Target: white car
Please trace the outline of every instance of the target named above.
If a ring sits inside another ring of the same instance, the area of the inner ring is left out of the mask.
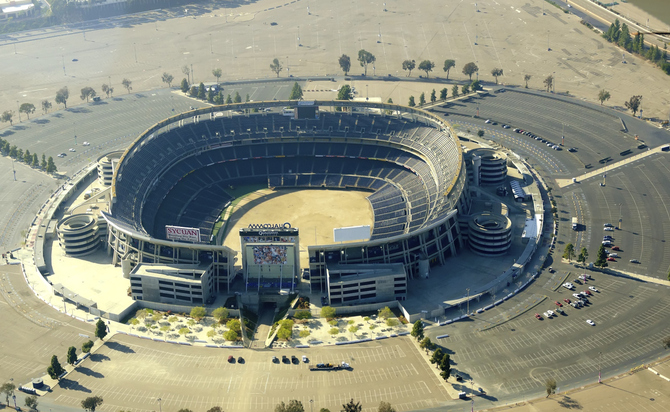
[[[574,287],[571,283],[567,282],[569,283],[563,283],[565,284],[561,285],[567,289],[572,290]]]
[[[593,286],[589,286],[589,289],[594,292],[599,292],[597,288]]]
[[[614,229],[610,227],[606,227],[605,229],[604,227],[604,231],[614,231]]]
[[[571,295],[577,299],[581,299],[582,296],[581,295],[577,293],[574,293]]]
[[[488,118],[485,122],[486,124],[490,124],[491,122],[490,118],[489,120]]]
[[[554,316],[555,316],[555,314],[552,310],[548,310],[547,313],[551,316],[549,317]]]
[[[81,144],[84,146],[90,146],[90,143],[86,141],[85,141]]]
[[[609,257],[615,258],[619,258],[619,255],[616,253],[609,253],[608,256]]]
[[[308,358],[307,357],[303,355],[302,357],[302,361],[305,363],[309,362],[308,361]]]
[[[71,152],[75,152],[77,151],[73,148],[70,148],[69,151]]]
[[[595,326],[595,322],[589,319],[590,320],[586,320],[586,324],[587,323],[592,326]]]
[[[548,318],[551,318],[551,316],[548,312],[544,312],[544,316]]]

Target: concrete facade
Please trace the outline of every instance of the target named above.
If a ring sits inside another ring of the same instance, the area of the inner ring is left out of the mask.
[[[328,296],[331,305],[347,305],[395,300],[405,300],[407,293],[407,274],[404,267],[400,262],[393,264],[376,264],[372,265],[360,264],[327,266]]]
[[[134,300],[154,301],[154,302],[197,305],[206,303],[214,293],[214,287],[213,264],[192,265],[137,264],[130,274],[131,295]]]

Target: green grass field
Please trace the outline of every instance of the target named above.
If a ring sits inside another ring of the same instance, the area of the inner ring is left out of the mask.
[[[259,190],[267,189],[267,184],[263,183],[256,183],[254,184],[236,186],[232,189],[226,189],[226,192],[234,198],[230,205],[222,210],[220,215],[222,219],[215,224],[213,231],[212,244],[217,244],[216,240],[218,236],[219,231],[223,230],[225,232],[227,225],[227,221],[222,220],[228,210],[231,216],[238,203],[246,196]]]

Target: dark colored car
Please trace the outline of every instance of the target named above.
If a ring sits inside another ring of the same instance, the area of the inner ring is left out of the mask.
[[[235,360],[234,356],[230,355],[228,357],[228,363],[234,363],[235,361]]]
[[[287,357],[286,355],[282,355],[282,363],[290,363],[290,361]]]
[[[299,364],[300,362],[298,358],[294,355],[292,356],[291,357],[291,362],[294,364]]]
[[[239,363],[243,363],[245,362],[243,357],[239,356],[237,359],[238,364]]]

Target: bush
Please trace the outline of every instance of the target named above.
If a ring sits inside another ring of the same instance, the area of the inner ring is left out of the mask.
[[[198,306],[191,309],[190,316],[196,320],[197,321],[199,321],[206,316],[207,312],[205,308],[203,307]]]
[[[390,327],[395,327],[399,325],[398,319],[390,318],[386,320],[386,325]]]
[[[331,319],[335,317],[336,313],[336,309],[332,307],[328,306],[324,306],[321,310],[321,317],[323,317],[327,319]]]
[[[212,316],[220,323],[224,323],[222,322],[229,317],[229,312],[227,308],[223,307],[219,307],[212,312]]]
[[[241,331],[241,324],[239,320],[237,319],[232,319],[227,322],[226,327],[230,330],[232,330],[238,333]]]
[[[310,319],[311,317],[311,313],[307,310],[301,310],[295,312],[294,318],[299,319]]]
[[[332,328],[329,330],[329,334],[331,335],[334,335],[339,334],[339,328]]]
[[[89,353],[94,344],[93,341],[89,340],[88,341],[83,343],[82,346],[82,352],[85,353]]]
[[[378,312],[378,316],[383,319],[387,319],[393,316],[393,313],[389,307],[388,306],[384,308],[379,310]]]
[[[227,341],[235,341],[239,339],[237,332],[231,329],[231,330],[226,331],[223,336]]]
[[[300,338],[305,338],[309,336],[310,335],[310,331],[305,329],[306,330],[301,330],[299,333]]]

